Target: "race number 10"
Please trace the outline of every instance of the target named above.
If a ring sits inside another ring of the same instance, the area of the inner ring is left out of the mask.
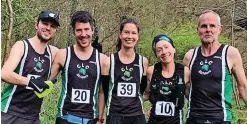
[[[156,102],[156,106],[155,111],[156,115],[170,116],[174,116],[175,110],[175,104],[174,106],[173,102],[169,102],[160,101]]]

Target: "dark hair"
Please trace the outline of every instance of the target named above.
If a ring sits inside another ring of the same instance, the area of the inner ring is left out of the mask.
[[[121,34],[125,25],[125,24],[132,23],[130,24],[135,24],[137,28],[138,34],[140,31],[140,27],[137,21],[135,20],[137,19],[130,18],[126,18],[128,19],[124,19],[120,25],[120,34]],[[118,37],[118,38],[116,46],[117,51],[120,51],[122,43],[121,44],[121,40],[119,36]]]
[[[93,29],[93,18],[91,14],[92,13],[90,13],[87,11],[78,11],[74,12],[71,18],[71,25],[74,31],[75,27],[75,23],[77,22],[88,23],[89,22],[92,29]]]

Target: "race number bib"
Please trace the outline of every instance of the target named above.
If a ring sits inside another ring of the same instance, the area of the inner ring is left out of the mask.
[[[90,90],[76,89],[72,89],[72,95],[71,102],[76,103],[85,103],[89,104],[90,102]]]
[[[36,79],[40,77],[40,75],[38,75],[28,74],[27,77],[29,80],[32,79]],[[27,89],[33,90],[33,88],[26,86],[26,90]]]
[[[155,114],[157,115],[170,116],[174,116],[175,110],[175,104],[174,106],[173,102],[169,102],[159,101],[157,102],[156,103]]]
[[[118,83],[117,92],[117,96],[122,97],[135,97],[136,95],[136,83]]]

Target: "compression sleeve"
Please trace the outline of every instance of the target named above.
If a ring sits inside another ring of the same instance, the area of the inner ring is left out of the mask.
[[[142,76],[142,78],[140,86],[140,92],[143,96],[143,94],[146,88],[147,84],[147,76]]]
[[[109,85],[110,77],[109,75],[101,75],[101,78],[103,90],[105,99],[105,103],[106,103],[108,96]]]

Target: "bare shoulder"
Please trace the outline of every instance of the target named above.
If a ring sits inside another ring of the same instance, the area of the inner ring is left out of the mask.
[[[24,42],[22,41],[16,41],[12,48],[17,48],[14,50],[19,52],[20,51],[24,51]]]
[[[62,57],[66,57],[67,52],[66,48],[62,48],[64,49],[57,49],[57,56]]]
[[[10,52],[9,57],[13,57],[13,56],[17,57],[21,57],[24,53],[24,47],[25,49],[24,44],[24,42],[22,41],[16,41],[14,45],[12,47]]]
[[[185,54],[183,62],[184,66],[188,66],[189,65],[189,61],[190,62],[194,52],[194,49],[191,49]]]
[[[143,56],[143,60],[144,66],[148,66],[149,64],[149,62],[147,58]]]
[[[105,65],[106,64],[110,64],[110,58],[106,55],[102,53],[100,53],[100,62]]]
[[[53,54],[54,52],[54,55],[60,50],[56,47],[52,45],[49,45],[49,46],[51,50]]]
[[[232,58],[233,57],[237,56],[235,55],[240,55],[239,50],[236,48],[232,46],[229,46],[228,50],[227,55]]]
[[[107,55],[100,53],[100,58],[101,70],[101,74],[104,75],[109,75],[110,63],[110,57],[107,56]]]
[[[13,45],[11,49],[8,57],[2,68],[2,72],[6,73],[4,72],[6,71],[12,71],[16,68],[18,64],[21,60],[21,59],[24,54],[24,42],[22,41],[16,41],[14,45]]]
[[[153,73],[154,67],[154,65],[150,66],[149,65],[147,72],[149,73]]]
[[[147,77],[150,81],[151,80],[154,68],[154,64],[153,66],[149,66],[147,70]]]

